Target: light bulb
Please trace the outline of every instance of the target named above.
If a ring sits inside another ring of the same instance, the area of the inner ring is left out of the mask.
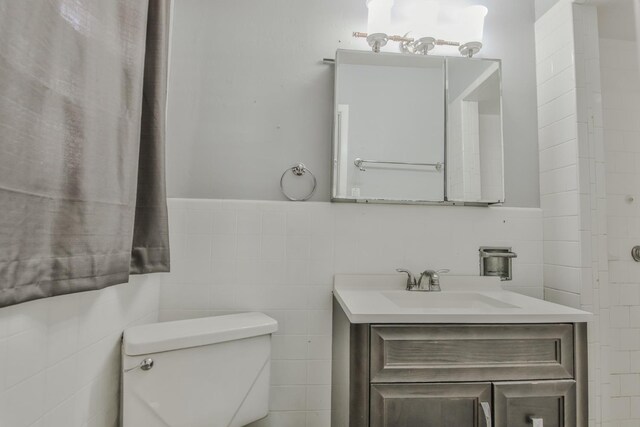
[[[381,33],[384,34],[389,34],[391,25],[391,10],[394,4],[394,0],[367,0],[368,14],[368,26],[367,31],[369,35]]]
[[[460,42],[464,43],[473,42],[483,42],[483,37],[485,17],[488,13],[488,9],[484,6],[478,5],[470,6],[462,10],[460,18],[461,27]]]
[[[439,38],[438,29],[439,4],[436,0],[415,1],[408,10],[413,20],[410,28],[412,36],[416,38],[427,37]]]

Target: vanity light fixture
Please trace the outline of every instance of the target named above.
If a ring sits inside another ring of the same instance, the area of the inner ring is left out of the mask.
[[[415,0],[407,5],[404,15],[400,16],[400,21],[408,21],[401,24],[392,25],[391,18],[395,0],[366,0],[368,11],[368,29],[367,33],[359,32],[354,32],[352,36],[366,39],[373,52],[378,53],[390,41],[399,42],[401,53],[408,53],[426,55],[437,46],[452,46],[457,47],[461,55],[470,58],[479,52],[483,46],[484,21],[489,10],[484,6],[476,5],[457,10],[447,9],[450,23],[437,22],[440,15],[440,3],[436,0]],[[392,28],[399,32],[409,31],[404,36],[392,35]],[[460,42],[450,41],[441,39],[436,36],[460,40]],[[409,37],[409,34],[418,34],[420,37]],[[444,32],[448,35],[440,34]]]
[[[402,45],[411,45],[415,39],[404,36],[395,35],[389,36],[385,34],[378,33],[370,34],[362,32],[353,32],[352,35],[357,38],[366,38],[369,44],[372,48],[373,52],[378,53],[380,52],[380,47],[384,46],[388,41],[392,41],[400,43]],[[382,37],[380,36],[384,36],[384,42],[382,42]],[[401,49],[403,52],[405,51]]]
[[[473,6],[470,6],[462,10],[460,18],[460,23],[461,39],[462,43],[459,48],[459,52],[463,56],[471,58],[481,50],[483,46],[483,38],[485,18],[489,10],[485,6],[477,5]]]

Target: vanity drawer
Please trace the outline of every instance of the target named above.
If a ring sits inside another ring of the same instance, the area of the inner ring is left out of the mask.
[[[372,325],[370,336],[370,379],[372,383],[412,382],[477,381],[566,379],[573,378],[573,326],[569,324],[536,324],[532,325]]]

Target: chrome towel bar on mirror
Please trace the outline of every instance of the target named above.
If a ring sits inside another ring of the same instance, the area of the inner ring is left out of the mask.
[[[354,165],[359,168],[360,171],[366,171],[365,164],[386,164],[397,165],[420,166],[425,166],[434,167],[437,171],[441,171],[445,163],[440,162],[434,163],[428,163],[406,162],[385,161],[373,160],[366,160],[359,158],[355,158]]]
[[[286,198],[292,201],[306,201],[310,199],[314,193],[316,189],[317,185],[317,181],[315,175],[302,163],[298,163],[292,167],[287,169],[282,175],[280,179],[280,185],[281,191]],[[291,196],[285,191],[283,183],[285,176],[289,171],[295,176],[300,177],[304,175],[308,172],[312,179],[312,188],[310,192],[304,197],[300,198],[296,198]]]

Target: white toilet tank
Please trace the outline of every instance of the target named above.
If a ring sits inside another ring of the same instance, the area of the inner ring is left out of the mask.
[[[241,427],[266,416],[268,411],[270,372],[271,334],[277,330],[277,321],[261,313],[244,313],[231,315],[151,324],[128,328],[124,333],[122,351],[123,385],[122,402],[122,427]]]

